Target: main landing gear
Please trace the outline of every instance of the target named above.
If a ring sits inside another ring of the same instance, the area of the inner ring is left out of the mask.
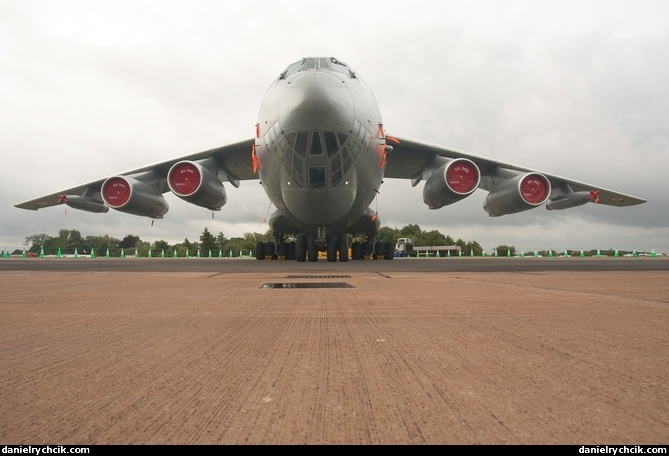
[[[300,262],[316,262],[319,257],[319,252],[324,252],[328,262],[336,262],[338,258],[341,263],[350,260],[362,260],[379,259],[392,260],[394,256],[394,246],[392,242],[375,241],[373,234],[368,235],[364,241],[357,241],[351,242],[352,238],[351,234],[333,235],[318,237],[314,235],[297,234],[294,241],[287,242],[282,234],[275,234],[275,242],[258,242],[256,246],[256,260],[294,260]]]

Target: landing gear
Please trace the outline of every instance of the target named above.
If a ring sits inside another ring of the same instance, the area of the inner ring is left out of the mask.
[[[354,260],[373,259],[384,259],[389,260],[394,258],[394,247],[392,242],[375,242],[374,233],[369,233],[365,240],[352,242],[352,235],[348,233],[343,233],[339,235],[326,235],[325,227],[320,227],[318,236],[314,234],[298,234],[294,241],[288,242],[282,233],[274,232],[274,242],[257,242],[255,256],[257,260],[292,260],[300,262],[316,262],[319,257],[319,251],[326,253],[327,262],[336,262],[338,258],[340,262],[346,262],[350,259]]]
[[[280,241],[278,244],[277,253],[277,259],[280,260],[286,260],[288,256],[288,245],[289,244],[284,241]]]
[[[308,261],[311,262],[316,262],[318,258],[318,250],[316,244],[316,240],[314,235],[309,235],[307,238],[307,245]]]
[[[327,262],[335,262],[337,259],[338,241],[336,236],[330,235],[327,239]]]
[[[384,259],[388,260],[392,260],[394,257],[394,246],[392,242],[393,241],[387,241],[386,244],[385,251],[385,255]]]
[[[275,246],[273,242],[266,242],[264,245],[264,249],[263,254],[264,252],[264,258],[269,260],[273,259],[275,252]]]
[[[351,246],[351,259],[354,260],[361,260],[362,258],[362,254],[361,243],[358,241],[354,241]]]
[[[385,243],[383,242],[376,242],[374,246],[374,258],[376,259],[380,259],[384,257],[385,255]]]
[[[274,241],[260,242],[256,242],[255,258],[258,260],[284,260],[290,257],[290,244],[285,241],[283,233],[274,233]],[[294,256],[294,247],[293,250],[293,258]]]
[[[372,252],[373,250],[372,243],[368,241],[364,241],[361,245],[362,255],[362,259],[372,259]]]
[[[347,262],[349,258],[349,246],[350,236],[347,234],[341,234],[339,240],[339,258],[340,262]]]
[[[298,262],[302,262],[306,261],[307,251],[307,242],[306,237],[303,233],[296,236],[295,249],[295,258]]]

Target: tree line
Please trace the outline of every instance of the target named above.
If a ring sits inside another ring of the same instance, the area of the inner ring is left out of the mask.
[[[145,241],[134,235],[130,234],[121,239],[107,235],[83,237],[78,230],[61,229],[55,237],[43,233],[31,235],[25,238],[26,252],[32,255],[55,255],[59,252],[64,255],[89,255],[94,252],[96,256],[107,255],[117,257],[122,255],[155,256],[180,256],[210,256],[251,256],[258,242],[266,242],[274,240],[271,230],[261,233],[246,233],[241,237],[226,238],[222,231],[215,235],[205,227],[198,241],[191,241],[186,237],[183,242],[171,244],[162,239],[151,242]],[[406,237],[413,238],[415,246],[459,246],[463,255],[472,256],[492,255],[495,251],[500,256],[517,256],[516,246],[500,245],[487,253],[477,241],[454,240],[450,235],[445,235],[437,230],[425,231],[415,224],[409,224],[400,229],[381,226],[375,238],[379,241],[390,241],[394,244],[398,238]],[[610,249],[600,253],[605,256],[614,256],[614,250]],[[543,256],[549,256],[552,252],[541,250],[536,253]],[[596,251],[584,251],[585,256],[595,255]],[[580,256],[580,251],[571,251],[570,256]],[[12,255],[20,255],[24,252],[15,250]],[[553,251],[553,255],[560,255],[560,252]]]
[[[56,237],[44,233],[31,235],[25,238],[24,245],[28,254],[56,255],[59,250],[62,255],[71,255],[75,253],[86,256],[93,252],[98,256],[105,255],[108,251],[110,256],[131,255],[148,256],[151,251],[152,256],[164,255],[169,256],[194,256],[199,253],[203,256],[213,255],[234,256],[251,255],[258,242],[266,242],[274,240],[271,230],[261,233],[246,233],[241,237],[228,238],[220,231],[216,236],[205,227],[197,242],[185,238],[183,242],[172,244],[162,239],[151,242],[143,240],[138,236],[129,234],[121,239],[109,235],[99,236],[82,236],[78,230],[61,229]],[[454,240],[451,236],[443,234],[437,230],[425,231],[415,224],[409,224],[400,229],[387,227],[381,227],[376,236],[377,241],[390,241],[394,244],[399,237],[413,237],[415,246],[426,246],[455,245],[460,247],[463,254],[479,256],[483,253],[483,249],[477,241]],[[510,249],[511,255],[515,254],[514,246],[499,245],[496,250],[506,255]],[[12,253],[15,255],[23,253],[18,250]]]
[[[263,233],[245,233],[243,237],[226,238],[222,232],[215,236],[205,227],[198,241],[191,241],[186,237],[183,242],[172,244],[162,239],[151,242],[143,240],[138,236],[129,234],[121,239],[108,235],[83,237],[78,230],[61,229],[56,237],[41,233],[26,237],[24,243],[27,253],[32,254],[56,255],[59,251],[64,255],[89,255],[93,253],[97,256],[109,255],[116,257],[123,255],[136,255],[145,257],[149,255],[158,256],[162,254],[172,256],[194,256],[199,252],[202,256],[215,255],[236,256],[249,255],[259,241],[265,242],[273,239],[270,231]],[[16,251],[12,254],[21,254]]]

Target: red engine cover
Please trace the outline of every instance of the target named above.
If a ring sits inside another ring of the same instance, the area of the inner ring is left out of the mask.
[[[118,177],[109,180],[104,187],[104,198],[106,203],[110,206],[116,208],[124,206],[129,200],[131,193],[131,188],[129,183],[123,178]]]
[[[185,196],[192,195],[199,187],[201,183],[201,176],[199,170],[195,166],[190,163],[182,163],[174,168],[170,174],[170,183],[173,190],[177,193]]]
[[[529,175],[524,177],[520,184],[520,192],[523,199],[531,204],[539,204],[543,202],[547,196],[547,185],[544,179],[536,175]]]
[[[448,168],[446,178],[448,186],[454,191],[460,193],[467,193],[473,190],[478,183],[478,171],[474,168],[470,162],[462,160],[463,161],[457,161]]]

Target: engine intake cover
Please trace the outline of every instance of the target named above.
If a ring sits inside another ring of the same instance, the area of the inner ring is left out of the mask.
[[[114,176],[104,181],[101,188],[101,195],[105,203],[110,207],[116,210],[127,213],[140,216],[145,216],[153,218],[161,218],[169,209],[169,205],[161,193],[150,185],[128,176]]]
[[[492,216],[500,216],[524,211],[541,205],[549,198],[551,191],[551,186],[550,182],[546,177],[539,173],[531,172],[532,173],[520,174],[499,184],[491,190],[486,199],[484,205],[484,209]]]
[[[474,162],[466,159],[456,159],[443,165],[429,177],[424,186],[423,191],[423,199],[430,209],[437,209],[450,204],[457,202],[470,195],[478,188],[480,181],[480,170]]]
[[[176,196],[190,203],[213,210],[219,210],[227,201],[227,196],[225,188],[222,183],[215,174],[197,162],[187,161],[182,161],[173,165],[170,169],[167,176],[167,182],[170,189]]]

